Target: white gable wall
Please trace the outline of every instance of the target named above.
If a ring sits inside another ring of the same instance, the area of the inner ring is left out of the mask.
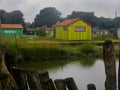
[[[117,33],[118,38],[120,39],[120,28],[118,28]]]

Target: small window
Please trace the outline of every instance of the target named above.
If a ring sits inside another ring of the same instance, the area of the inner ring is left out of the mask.
[[[68,30],[68,28],[66,27],[64,27],[64,30]]]
[[[78,32],[85,31],[85,28],[83,27],[75,27],[74,30]]]

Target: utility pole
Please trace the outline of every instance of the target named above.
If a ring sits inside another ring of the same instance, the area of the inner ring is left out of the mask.
[[[115,19],[117,16],[117,11],[115,11]]]
[[[117,20],[117,10],[115,13],[115,18],[116,22],[115,20],[115,25],[116,31],[118,27],[117,23],[118,25]]]
[[[117,38],[118,37],[117,34],[118,25],[117,20],[117,11],[115,11],[115,37]]]

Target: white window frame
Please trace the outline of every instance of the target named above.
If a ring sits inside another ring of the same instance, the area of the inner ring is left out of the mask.
[[[74,31],[79,32],[85,32],[85,27],[76,27],[75,26]]]
[[[65,26],[64,28],[63,26],[64,31],[67,31],[68,29],[69,28]]]

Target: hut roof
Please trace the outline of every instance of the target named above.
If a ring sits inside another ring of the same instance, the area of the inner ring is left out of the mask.
[[[84,20],[80,18],[77,18],[73,19],[68,19],[62,22],[56,24],[56,26],[68,26],[72,24],[77,21],[82,21],[86,23],[91,26],[91,24]]]
[[[22,28],[24,27],[20,24],[1,24],[0,27],[3,28]]]

